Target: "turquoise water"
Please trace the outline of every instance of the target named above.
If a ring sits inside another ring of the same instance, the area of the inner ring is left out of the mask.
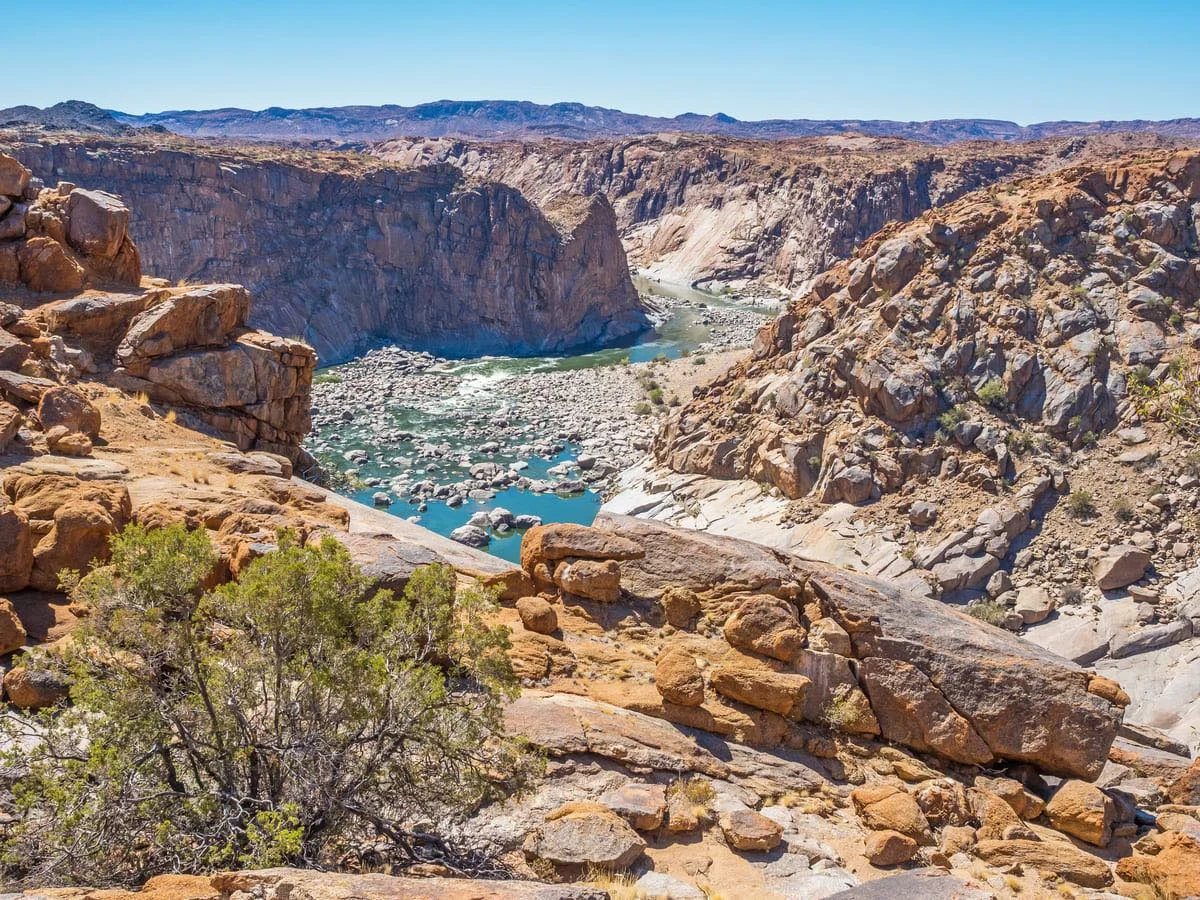
[[[427,512],[417,513],[417,507],[406,500],[398,500],[386,508],[388,512],[401,517],[419,516],[418,523],[429,530],[447,536],[455,529],[466,524],[476,512],[504,508],[517,515],[526,514],[538,515],[544,522],[565,522],[590,525],[600,509],[602,498],[594,491],[566,496],[549,493],[537,493],[522,490],[514,486],[498,492],[494,498],[486,501],[469,501],[455,508],[440,502],[429,502]],[[513,530],[506,533],[490,532],[491,540],[486,552],[513,562],[519,561],[521,531]],[[534,478],[545,478],[547,469],[556,464],[574,458],[574,453],[569,450],[550,460],[528,458],[529,467],[524,473]],[[370,507],[375,488],[355,492],[350,496]],[[501,461],[499,453],[488,461]]]
[[[484,420],[504,403],[504,382],[530,372],[565,371],[651,360],[657,357],[677,358],[710,340],[710,329],[702,321],[703,309],[676,306],[665,321],[631,345],[566,356],[529,358],[491,357],[452,361],[438,368],[437,375],[459,381],[454,396],[418,408],[396,404],[388,408],[386,418],[392,428],[418,435],[412,443],[380,445],[373,431],[349,423],[324,436],[338,452],[323,458],[343,471],[354,470],[359,479],[379,478],[384,484],[344,492],[365,505],[373,505],[373,495],[381,490],[393,498],[386,511],[447,536],[477,513],[502,507],[517,515],[536,515],[546,522],[592,523],[603,501],[593,489],[566,496],[551,492],[541,493],[509,486],[487,500],[470,500],[455,508],[438,499],[428,499],[426,511],[385,483],[398,476],[445,485],[460,481],[466,473],[461,461],[496,463],[505,468],[518,460],[528,464],[521,474],[532,479],[554,480],[547,470],[558,464],[575,460],[579,447],[569,444],[553,458],[517,455],[516,445],[534,442],[528,434],[492,454],[478,449],[485,440],[472,435],[472,422]],[[736,306],[724,298],[690,289],[635,279],[641,294],[666,295],[714,307]],[[521,531],[491,532],[487,552],[510,561],[518,560]],[[448,456],[429,460],[414,453],[413,444],[423,441],[452,447]],[[370,460],[360,464],[345,461],[341,454],[354,449],[367,450]],[[318,374],[338,373],[341,367],[332,367]]]

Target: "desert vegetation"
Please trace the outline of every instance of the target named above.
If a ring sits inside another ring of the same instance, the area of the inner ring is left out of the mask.
[[[290,864],[322,865],[369,844],[375,858],[412,860],[430,846],[449,854],[442,830],[486,799],[521,787],[537,760],[502,733],[500,704],[514,692],[505,629],[486,626],[481,616],[493,602],[484,591],[457,589],[454,570],[436,565],[417,570],[402,596],[374,589],[335,540],[304,547],[293,534],[281,534],[278,549],[256,560],[236,582],[205,591],[215,560],[206,534],[178,526],[152,531],[133,525],[114,539],[111,564],[69,579],[71,598],[90,615],[65,652],[34,654],[29,664],[70,683],[70,703],[29,718],[8,712],[6,767],[15,774],[16,818],[4,837],[0,876],[39,883],[136,884],[157,873]]]

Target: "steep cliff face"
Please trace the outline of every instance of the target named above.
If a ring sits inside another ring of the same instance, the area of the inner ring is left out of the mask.
[[[312,154],[283,159],[284,151],[233,151],[197,145],[39,137],[8,142],[9,151],[34,170],[135,198],[129,229],[148,271],[174,279],[245,283],[257,297],[250,324],[281,334],[301,336],[315,347],[325,363],[343,360],[369,344],[387,339],[449,355],[548,353],[618,340],[645,328],[646,320],[629,276],[612,209],[602,197],[556,203],[550,218],[509,185],[467,183],[460,171],[446,164],[400,170],[356,156]]]
[[[509,183],[540,204],[564,193],[605,194],[613,205],[630,260],[656,277],[675,282],[759,282],[789,289],[850,255],[859,244],[890,221],[905,221],[996,181],[1043,171],[1128,143],[1157,143],[1153,136],[1083,139],[1022,144],[979,142],[936,148],[907,141],[850,136],[769,142],[696,136],[666,135],[621,140],[472,143],[451,140],[397,139],[375,146],[374,154],[408,165],[450,162],[478,178]]]

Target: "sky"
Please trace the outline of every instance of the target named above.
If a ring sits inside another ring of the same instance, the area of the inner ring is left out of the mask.
[[[53,41],[0,82],[0,107],[79,99],[131,113],[230,106],[250,108],[397,103],[405,106],[438,99],[518,99],[538,102],[575,101],[653,115],[723,112],[738,118],[885,118],[903,120],[961,117],[1008,119],[1024,124],[1053,119],[1155,119],[1200,116],[1200,4],[1195,0],[1056,2],[1049,0],[807,3],[622,0],[545,3],[526,2],[329,0],[153,0],[56,0],[54,4],[18,3],[4,16],[10,35],[53,34]]]

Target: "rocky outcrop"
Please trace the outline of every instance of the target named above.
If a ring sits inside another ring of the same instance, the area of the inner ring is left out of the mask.
[[[157,279],[142,280],[138,252],[128,234],[130,211],[117,196],[64,183],[49,190],[13,157],[0,157],[0,188],[18,191],[30,202],[12,205],[0,222],[0,257],[17,261],[10,298],[18,304],[0,303],[0,394],[18,405],[0,401],[0,451],[10,442],[25,417],[39,424],[51,451],[64,455],[88,456],[101,431],[101,412],[77,389],[54,384],[90,376],[181,409],[234,441],[239,448],[272,451],[294,458],[311,426],[309,392],[317,358],[310,346],[249,328],[251,298],[241,285],[170,288]],[[18,406],[32,406],[27,417]],[[0,261],[0,285],[6,278]]]
[[[657,661],[663,717],[699,727],[729,719],[737,709],[749,708],[792,720],[814,722],[857,734],[871,734],[960,763],[983,765],[1004,761],[1031,763],[1048,772],[1093,778],[1101,771],[1121,717],[1121,709],[1085,670],[971,617],[887,583],[742,542],[624,517],[603,515],[594,529],[552,525],[529,530],[521,562],[534,582],[546,585],[547,547],[556,555],[597,557],[611,547],[624,596],[658,604],[685,594],[694,599],[699,619],[696,625],[681,624],[682,633],[721,634],[724,642],[675,640]],[[811,623],[829,620],[847,636],[846,655],[811,648],[806,639]],[[788,725],[760,715],[759,741],[786,742]],[[692,654],[708,658],[704,671],[695,666]]]
[[[139,255],[128,233],[129,211],[118,197],[99,191],[81,189],[64,181],[49,189],[14,157],[0,155],[0,290],[23,287],[36,292],[75,292],[87,286],[138,285],[141,275]]]
[[[1079,447],[1135,413],[1130,382],[1156,378],[1155,368],[1173,349],[1188,346],[1200,329],[1194,307],[1200,296],[1200,262],[1196,254],[1196,220],[1200,190],[1200,156],[1159,151],[1106,166],[1080,166],[1004,188],[977,192],[908,225],[889,226],[869,241],[848,261],[815,278],[807,293],[758,335],[750,357],[698,393],[660,435],[655,448],[659,460],[678,471],[769,482],[787,496],[856,503],[898,489],[911,479],[956,475],[978,487],[1008,477],[1014,468],[1008,435],[1027,426]],[[991,573],[956,570],[947,573],[955,588]]]
[[[545,214],[512,187],[494,183],[468,183],[460,170],[446,164],[403,170],[358,156],[313,155],[301,161],[273,158],[269,152],[221,150],[206,145],[43,138],[37,143],[9,142],[8,149],[29,167],[128,197],[154,199],[135,204],[128,225],[149,271],[177,280],[245,283],[257,298],[249,323],[275,333],[303,337],[327,364],[343,360],[373,343],[392,341],[449,355],[553,353],[618,340],[648,326],[631,282],[611,207],[602,197],[561,199]],[[70,269],[56,258],[38,261],[39,270]]]

